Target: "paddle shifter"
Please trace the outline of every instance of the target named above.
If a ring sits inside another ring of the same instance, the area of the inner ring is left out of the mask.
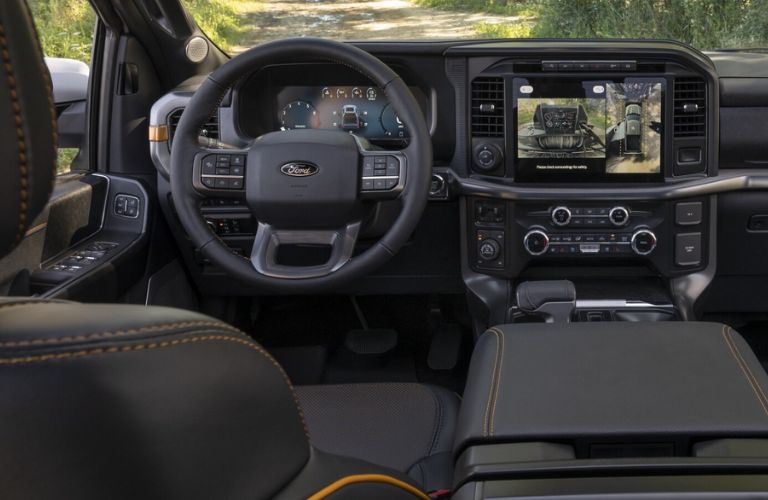
[[[531,281],[520,284],[516,291],[516,298],[518,309],[526,314],[543,317],[547,323],[567,323],[571,321],[571,317],[576,307],[576,293],[574,284],[567,280],[554,280],[550,281]]]

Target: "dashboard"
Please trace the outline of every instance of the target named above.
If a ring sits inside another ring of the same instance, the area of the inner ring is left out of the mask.
[[[432,199],[412,243],[382,273],[397,279],[385,281],[401,293],[417,290],[462,290],[465,286],[485,304],[508,295],[498,292],[518,280],[577,275],[662,277],[669,286],[692,291],[692,303],[721,271],[736,277],[758,271],[768,277],[768,264],[757,256],[768,249],[761,235],[768,227],[768,208],[760,196],[744,196],[743,190],[768,188],[760,176],[768,163],[764,142],[768,104],[768,55],[716,53],[706,55],[681,44],[661,41],[558,41],[440,42],[362,42],[355,45],[376,55],[397,72],[411,89],[429,124],[434,154]],[[380,89],[351,69],[334,63],[279,64],[260,69],[235,87],[213,118],[211,130],[218,141],[241,148],[266,132],[302,128],[337,129],[364,137],[382,149],[400,149],[409,141],[407,124],[400,123]],[[209,200],[203,205],[218,233],[246,256],[256,225],[234,200]],[[167,125],[172,138],[173,119],[192,94],[183,87],[167,94],[152,107],[151,125]],[[226,278],[190,257],[191,266],[199,270],[200,287],[228,290]],[[385,206],[373,216],[366,234],[376,234],[398,211]],[[151,143],[151,154],[160,173],[167,172],[169,144]],[[749,242],[755,258],[741,259],[736,240]],[[382,282],[381,275],[369,284],[375,292]]]

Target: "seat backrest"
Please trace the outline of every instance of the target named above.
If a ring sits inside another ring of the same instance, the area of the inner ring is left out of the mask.
[[[23,0],[3,0],[0,4],[0,132],[0,177],[2,181],[0,189],[0,256],[5,255],[19,243],[32,222],[45,206],[49,198],[56,169],[56,117],[53,103],[50,77],[43,61],[41,49],[27,5]]]

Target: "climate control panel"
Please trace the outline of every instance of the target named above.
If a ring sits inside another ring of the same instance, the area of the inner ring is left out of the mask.
[[[707,264],[707,243],[709,239],[708,199],[649,201],[625,200],[607,201],[562,201],[558,202],[505,200],[476,198],[468,200],[468,227],[471,243],[468,248],[470,264],[476,271],[516,277],[529,266],[545,267],[551,264],[563,267],[589,265],[646,266],[666,276],[683,275],[702,268]]]
[[[545,228],[531,228],[523,238],[523,246],[530,256],[553,255],[575,256],[582,255],[592,255],[596,254],[604,256],[630,255],[632,254],[646,256],[655,250],[657,242],[656,235],[649,229],[642,228],[632,232],[588,233],[562,233],[548,234]]]

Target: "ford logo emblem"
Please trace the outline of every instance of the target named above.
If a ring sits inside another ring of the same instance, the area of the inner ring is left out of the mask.
[[[283,174],[294,177],[306,177],[314,175],[318,173],[319,169],[317,165],[307,162],[291,162],[281,166],[280,170]]]

